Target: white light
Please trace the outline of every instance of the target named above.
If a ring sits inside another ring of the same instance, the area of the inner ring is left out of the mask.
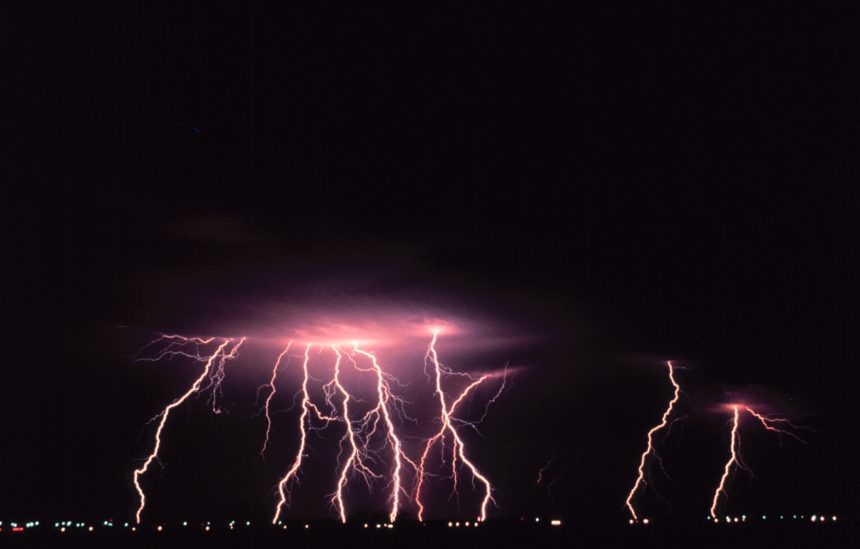
[[[163,528],[160,524],[157,528],[157,531],[160,532],[164,529]]]
[[[738,522],[738,518],[736,516],[734,519],[735,524],[736,523]]]
[[[812,515],[811,517],[811,521],[814,522],[815,522],[817,517],[816,515]]]
[[[93,526],[89,526],[88,531],[91,532],[93,531]]]
[[[632,518],[628,520],[628,522],[630,525],[634,524],[634,518],[633,520]]]
[[[648,523],[649,525],[649,520],[648,518],[644,518],[642,522],[647,525]]]
[[[364,523],[363,526],[363,528],[366,528],[364,529],[368,528],[368,524],[366,523]]]
[[[535,522],[538,523],[540,522],[540,518],[539,517],[535,517]]]
[[[187,521],[183,521],[182,525],[183,527],[187,527],[188,523]]]
[[[837,516],[833,515],[835,516],[832,516],[832,521],[835,521],[833,522],[837,521]]]
[[[65,532],[66,530],[66,528],[65,527],[61,527],[60,530],[61,532]]]
[[[207,525],[205,528],[205,531],[208,532],[210,531],[210,526]]]
[[[460,522],[455,522],[455,526],[457,527],[460,527]]]
[[[470,522],[468,521],[467,521],[464,523],[466,527],[469,527],[470,526]]]
[[[448,524],[447,524],[449,528],[453,526],[453,523],[449,521]]]
[[[550,524],[553,526],[560,526],[561,524],[561,520],[557,519],[553,519]]]
[[[305,529],[309,529],[309,524],[306,524],[304,525]]]

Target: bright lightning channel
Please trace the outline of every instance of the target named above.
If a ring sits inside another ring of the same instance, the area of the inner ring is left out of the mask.
[[[139,505],[135,515],[136,522],[140,524],[142,514],[146,504],[146,499],[144,491],[140,483],[140,479],[148,470],[153,461],[157,460],[162,443],[161,436],[171,411],[184,403],[194,394],[208,389],[212,389],[211,403],[215,412],[220,412],[216,404],[215,397],[224,378],[224,366],[227,360],[235,358],[245,338],[236,341],[230,338],[225,338],[213,353],[207,357],[200,355],[199,346],[212,342],[215,338],[188,338],[176,335],[165,335],[152,342],[151,345],[163,340],[169,341],[168,345],[159,353],[154,358],[141,360],[152,361],[167,357],[182,356],[206,363],[204,369],[185,393],[165,407],[154,419],[160,418],[155,434],[155,441],[154,448],[140,468],[134,470],[133,481],[139,497]],[[195,352],[186,351],[186,347],[195,345]],[[229,352],[225,351],[231,343],[233,344]]]
[[[647,445],[640,458],[637,477],[626,499],[626,505],[632,517],[632,521],[638,521],[639,518],[633,505],[633,498],[640,486],[646,484],[644,477],[644,472],[647,458],[651,454],[657,455],[653,445],[653,436],[668,425],[668,420],[676,403],[678,402],[681,390],[679,385],[676,381],[674,375],[674,368],[671,361],[667,361],[668,373],[669,380],[674,389],[673,396],[662,415],[660,422],[649,430],[647,434]]]

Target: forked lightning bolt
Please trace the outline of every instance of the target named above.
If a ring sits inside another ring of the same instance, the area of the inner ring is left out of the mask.
[[[453,444],[451,459],[451,468],[454,493],[459,486],[458,459],[470,470],[473,478],[478,480],[484,486],[484,495],[481,501],[478,521],[486,520],[488,503],[495,502],[492,495],[493,488],[489,480],[466,455],[465,445],[457,430],[455,424],[458,420],[452,415],[458,406],[470,392],[486,380],[489,376],[485,375],[475,379],[468,376],[471,381],[462,391],[457,398],[448,404],[442,385],[442,374],[451,372],[440,363],[435,345],[438,337],[438,330],[434,330],[432,339],[425,358],[432,364],[435,387],[434,394],[438,397],[440,409],[440,429],[426,441],[423,452],[418,463],[417,481],[415,491],[415,499],[418,510],[418,519],[423,521],[425,508],[421,499],[422,490],[427,474],[426,468],[428,455],[436,443],[444,444],[445,435],[450,434]],[[505,382],[490,402],[491,404],[499,396]]]
[[[139,480],[148,470],[153,461],[157,460],[162,442],[161,436],[171,411],[184,403],[194,394],[207,389],[212,389],[210,400],[214,411],[218,412],[214,395],[220,389],[220,385],[224,378],[224,366],[227,360],[235,357],[245,338],[236,341],[230,338],[224,339],[209,357],[200,354],[200,346],[210,344],[215,338],[188,338],[181,336],[162,336],[146,347],[161,341],[168,341],[167,346],[153,358],[140,360],[158,360],[166,357],[183,356],[205,363],[204,369],[185,393],[165,407],[153,420],[159,419],[156,431],[154,448],[141,467],[134,470],[133,481],[140,500],[135,516],[136,522],[140,523],[142,513],[146,504],[146,497]],[[225,349],[232,344],[229,352]],[[193,346],[194,351],[187,350]]]
[[[366,433],[365,439],[369,445],[370,439],[377,429],[380,419],[384,421],[385,429],[386,445],[390,447],[394,458],[394,466],[391,481],[391,492],[389,499],[391,506],[388,519],[391,523],[395,522],[399,511],[402,481],[401,474],[404,461],[416,469],[416,464],[405,455],[392,418],[392,407],[399,403],[402,411],[402,400],[392,394],[389,382],[389,377],[381,368],[374,354],[360,349],[356,343],[353,347],[354,352],[369,359],[372,365],[372,372],[376,375],[377,406],[365,414],[361,422],[363,428],[370,426],[370,431]]]
[[[307,344],[305,349],[304,358],[302,363],[303,371],[303,377],[301,393],[302,397],[301,404],[302,411],[299,420],[300,443],[292,465],[277,485],[279,497],[272,523],[277,523],[284,505],[288,504],[290,497],[290,483],[298,481],[298,476],[304,456],[307,438],[307,431],[310,427],[310,414],[312,410],[317,417],[327,423],[336,420],[336,417],[324,415],[311,401],[308,389],[310,352],[311,344]]]
[[[346,460],[341,467],[336,489],[330,500],[337,508],[342,523],[346,523],[347,519],[346,506],[343,493],[348,481],[348,475],[350,471],[358,472],[370,489],[372,479],[380,478],[381,476],[375,473],[365,464],[366,456],[366,447],[360,444],[354,427],[349,408],[350,396],[342,384],[340,366],[344,355],[336,346],[331,346],[336,355],[335,370],[333,381],[338,391],[342,396],[342,412],[346,431],[340,442],[340,452],[343,453],[344,444],[349,444],[349,453]]]
[[[766,430],[776,433],[781,436],[786,435],[791,437],[804,444],[804,441],[794,433],[774,426],[774,424],[780,424],[787,425],[793,428],[799,428],[788,420],[781,418],[771,418],[758,413],[748,406],[740,404],[730,404],[733,413],[730,446],[729,460],[725,463],[719,483],[713,495],[710,511],[710,516],[714,522],[718,522],[717,508],[721,494],[727,497],[726,484],[732,470],[735,465],[746,471],[751,471],[745,464],[740,452],[740,442],[739,433],[740,413],[743,409],[759,421]]]
[[[653,436],[668,425],[668,420],[676,403],[678,402],[680,394],[680,387],[674,377],[674,368],[671,361],[667,361],[669,379],[674,389],[673,397],[669,402],[661,418],[660,422],[649,430],[647,434],[647,445],[640,458],[637,477],[626,499],[626,505],[632,517],[632,521],[638,521],[639,518],[633,505],[633,499],[636,492],[642,484],[646,484],[644,479],[646,460],[650,454],[656,455],[653,445]]]

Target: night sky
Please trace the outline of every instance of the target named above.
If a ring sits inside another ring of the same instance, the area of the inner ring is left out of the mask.
[[[303,311],[366,311],[367,323],[388,323],[385,310],[466,321],[482,336],[439,351],[458,370],[518,367],[506,392],[491,409],[480,437],[468,435],[474,458],[496,485],[499,506],[490,516],[560,515],[613,524],[627,521],[623,506],[647,432],[671,396],[664,361],[675,360],[685,392],[678,413],[688,417],[659,448],[672,481],[651,470],[661,497],[646,491],[636,500],[647,517],[703,521],[727,451],[729,416],[715,408],[737,394],[809,427],[806,447],[744,423],[743,445],[756,478],[735,474],[728,506],[737,513],[859,513],[856,317],[856,191],[852,135],[857,126],[856,59],[847,53],[853,10],[736,4],[691,8],[686,2],[568,9],[540,2],[507,9],[487,3],[418,4],[387,10],[372,6],[222,10],[203,2],[176,7],[71,4],[21,13],[5,42],[15,77],[3,83],[3,113],[9,135],[0,190],[4,337],[0,388],[0,517],[131,518],[136,504],[130,473],[151,448],[152,431],[142,425],[185,389],[198,371],[193,363],[135,363],[135,352],[159,332],[225,336],[270,335],[301,328]],[[276,414],[277,443],[265,461],[258,454],[263,425],[254,405],[254,387],[265,382],[277,348],[251,344],[240,360],[228,367],[223,401],[230,414],[211,415],[202,399],[180,409],[169,425],[163,463],[147,477],[152,519],[270,517],[273,487],[289,464],[295,443],[295,411]],[[326,442],[321,440],[289,516],[327,518]],[[417,366],[397,371],[421,387],[423,346],[403,350]],[[435,512],[438,517],[470,515],[475,499],[469,495]],[[552,491],[535,483],[536,472],[552,456]],[[355,513],[382,511],[379,494],[354,503]],[[287,376],[280,390],[289,395],[299,387]]]

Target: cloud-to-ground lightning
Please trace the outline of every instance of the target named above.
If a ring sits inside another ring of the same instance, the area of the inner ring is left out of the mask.
[[[713,495],[710,510],[710,516],[715,522],[719,521],[717,514],[717,508],[721,494],[727,497],[726,484],[733,467],[737,466],[746,471],[751,471],[744,462],[740,452],[740,438],[739,434],[740,412],[745,411],[755,418],[767,430],[781,435],[787,435],[803,443],[802,439],[793,433],[775,426],[774,424],[782,424],[795,428],[799,428],[785,418],[771,418],[757,412],[748,406],[741,404],[729,404],[732,411],[732,422],[729,457],[723,468],[723,472],[717,487]]]
[[[341,453],[342,455],[344,443],[349,445],[349,453],[346,460],[341,466],[335,493],[331,497],[331,502],[337,506],[341,522],[346,523],[347,515],[344,493],[350,471],[355,471],[359,473],[369,487],[372,479],[381,477],[372,471],[365,463],[365,450],[358,439],[349,410],[350,395],[342,384],[340,365],[344,354],[335,346],[331,346],[336,355],[335,370],[333,382],[342,397],[342,412],[346,431],[340,442]]]
[[[487,416],[489,408],[500,396],[506,387],[508,369],[476,375],[452,370],[441,363],[436,352],[437,329],[424,355],[424,372],[433,383],[433,398],[440,410],[432,413],[440,426],[429,439],[422,438],[416,451],[421,457],[410,456],[403,434],[408,423],[419,424],[408,412],[412,404],[396,391],[407,386],[384,367],[384,361],[368,346],[372,343],[394,341],[384,338],[353,340],[336,337],[345,331],[339,325],[321,337],[313,331],[296,331],[293,338],[279,352],[267,370],[266,382],[257,388],[260,415],[266,420],[259,456],[265,457],[273,442],[274,404],[283,372],[301,363],[301,385],[292,400],[300,408],[296,432],[297,446],[288,466],[276,483],[276,501],[271,522],[276,525],[292,502],[292,490],[300,481],[312,441],[309,434],[341,425],[332,492],[326,497],[342,523],[348,522],[348,490],[352,480],[362,481],[370,492],[380,489],[386,494],[385,506],[389,523],[394,523],[406,507],[414,503],[423,521],[428,478],[438,476],[428,469],[428,456],[434,448],[441,448],[445,477],[453,482],[451,496],[458,495],[463,468],[471,473],[473,488],[481,485],[480,520],[486,519],[488,505],[493,501],[493,485],[471,459],[459,429],[466,427],[478,432],[478,426]],[[195,396],[206,394],[213,413],[222,413],[219,403],[226,362],[236,357],[246,338],[189,337],[178,335],[161,335],[140,350],[149,356],[137,360],[150,361],[181,358],[199,362],[203,368],[190,387],[150,421],[157,424],[153,450],[139,469],[134,470],[133,481],[140,500],[135,517],[139,524],[147,500],[140,480],[158,459],[163,445],[163,431],[173,410]],[[491,379],[502,379],[498,390],[486,403],[478,419],[465,418],[464,403]],[[371,399],[359,398],[350,390],[350,375],[373,382]],[[323,381],[311,375],[318,368],[316,355],[333,360],[333,375],[327,366]],[[457,392],[445,393],[448,378],[461,382]],[[321,383],[322,397],[312,397],[311,381]],[[304,347],[302,360],[292,360],[296,344]]]
[[[361,350],[356,343],[353,347],[354,352],[369,359],[376,378],[377,406],[373,409],[366,413],[362,421],[363,426],[372,425],[371,429],[366,438],[367,441],[377,429],[380,419],[384,421],[385,429],[386,445],[390,447],[394,458],[394,466],[391,479],[391,494],[389,498],[391,506],[389,517],[391,523],[395,522],[400,508],[400,501],[402,481],[401,472],[404,461],[416,468],[416,464],[405,455],[392,418],[392,406],[402,401],[392,394],[388,376],[382,369],[373,353]]]
[[[484,495],[481,501],[478,521],[486,520],[488,504],[493,501],[493,488],[489,480],[467,456],[464,442],[460,436],[455,425],[458,421],[453,415],[457,407],[469,393],[486,380],[490,376],[484,375],[475,379],[468,375],[470,382],[452,402],[448,404],[442,385],[442,374],[451,372],[440,363],[436,347],[439,330],[434,330],[432,339],[426,354],[426,359],[433,367],[434,395],[438,397],[440,409],[439,418],[440,426],[436,433],[425,441],[424,449],[418,463],[417,479],[415,491],[415,499],[418,510],[418,519],[423,521],[425,508],[421,499],[422,490],[427,474],[426,468],[428,455],[436,443],[444,444],[445,435],[449,434],[452,440],[451,467],[454,493],[459,485],[458,466],[458,459],[470,470],[473,480],[477,479],[484,487]],[[501,388],[491,401],[495,401],[501,392]]]
[[[668,420],[680,396],[681,389],[674,376],[674,368],[671,361],[667,361],[668,373],[669,380],[673,387],[673,395],[662,415],[659,423],[651,428],[647,434],[647,444],[645,449],[641,455],[637,471],[637,477],[626,499],[625,503],[631,515],[633,521],[638,521],[639,518],[633,504],[633,499],[637,491],[641,485],[645,484],[645,467],[648,456],[652,454],[656,456],[653,439],[654,435],[668,425]]]
[[[204,369],[185,393],[165,407],[154,419],[159,419],[155,435],[155,441],[153,449],[141,467],[135,470],[133,476],[133,482],[139,497],[139,505],[135,515],[136,522],[140,523],[142,513],[146,504],[146,499],[144,491],[140,483],[140,479],[148,470],[153,461],[157,460],[162,443],[161,436],[171,411],[184,403],[194,394],[207,389],[212,389],[214,395],[224,378],[224,366],[227,360],[235,357],[245,338],[237,340],[225,338],[211,355],[205,356],[200,354],[200,346],[210,344],[215,338],[188,338],[181,336],[162,336],[153,343],[161,341],[168,341],[167,346],[153,358],[144,360],[158,360],[165,357],[182,356],[206,363]],[[213,410],[218,411],[213,395],[210,400],[213,406]],[[190,345],[194,347],[194,352],[187,349]]]
[[[302,411],[299,420],[300,443],[292,465],[279,482],[277,488],[279,497],[272,523],[277,523],[283,507],[289,503],[290,497],[290,484],[298,481],[298,476],[304,456],[307,439],[307,432],[310,427],[310,414],[312,410],[318,418],[328,423],[337,419],[336,417],[324,415],[312,401],[308,390],[310,354],[311,344],[306,344],[302,365],[303,369],[303,376],[301,393],[302,397],[301,406]]]

